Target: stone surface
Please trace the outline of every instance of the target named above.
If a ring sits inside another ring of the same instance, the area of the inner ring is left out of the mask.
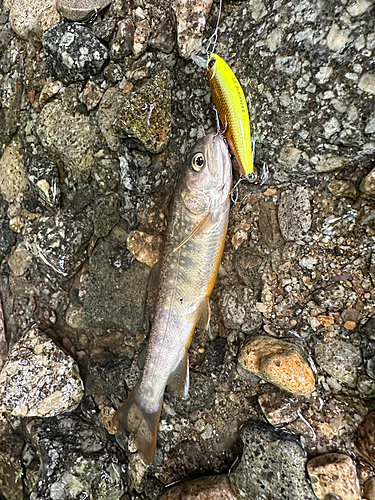
[[[16,241],[15,233],[10,229],[9,224],[9,220],[5,218],[0,220],[0,263],[4,259],[5,255],[9,253]]]
[[[124,58],[132,53],[134,38],[134,26],[133,22],[131,18],[125,18],[127,19],[120,20],[117,25],[117,30],[112,43],[110,51],[110,55],[111,59],[116,61]]]
[[[11,7],[9,17],[12,28],[20,37],[29,40],[40,40],[42,37],[44,32],[54,26],[60,21],[60,17],[55,7],[55,2],[52,0],[43,0],[35,2],[33,0],[32,2],[24,0],[14,0]]]
[[[90,0],[57,0],[56,4],[56,8],[65,19],[72,21],[84,21],[89,19],[95,14],[110,4],[112,0],[97,0],[94,2]]]
[[[307,479],[305,469],[306,455],[299,443],[288,434],[280,431],[276,431],[269,425],[256,422],[249,422],[243,426],[240,432],[244,446],[244,450],[239,464],[234,467],[230,475],[230,482],[233,489],[239,498],[267,498],[267,500],[288,500],[292,499],[309,500],[314,500],[315,496]]]
[[[134,32],[133,49],[133,53],[135,57],[139,57],[141,55],[146,51],[149,37],[150,37],[151,29],[150,25],[147,19],[141,19],[137,24]]]
[[[334,497],[335,495],[343,500],[360,500],[360,488],[355,465],[352,459],[347,455],[336,453],[326,454],[314,458],[307,463],[307,469],[314,492],[319,500],[324,500],[331,495]]]
[[[373,169],[362,181],[360,186],[360,190],[365,194],[371,196],[375,195],[375,169]]]
[[[146,264],[152,268],[160,259],[162,248],[163,239],[157,235],[152,235],[145,233],[141,231],[132,231],[129,235],[127,239],[127,247],[129,251],[133,254],[138,261]]]
[[[368,338],[374,340],[375,340],[375,317],[370,317],[372,318],[369,318],[364,327],[364,331]]]
[[[180,483],[171,487],[162,494],[159,500],[235,500],[236,498],[230,486],[228,476],[223,474],[224,475],[208,476]]]
[[[278,211],[278,219],[281,232],[282,235],[285,239],[293,241],[300,239],[309,231],[311,224],[311,212],[308,189],[298,185],[294,191],[287,191],[282,193]]]
[[[95,236],[99,237],[103,237],[108,235],[111,230],[116,224],[118,221],[120,216],[119,213],[120,199],[117,193],[109,193],[109,194],[98,196],[95,201],[94,214],[94,232]]]
[[[368,500],[375,500],[375,477],[372,477],[366,481],[363,487],[363,489],[364,497]]]
[[[353,184],[350,182],[342,180],[333,180],[328,186],[328,188],[335,196],[339,196],[351,198],[355,198],[358,196],[358,192]]]
[[[206,22],[207,17],[212,5],[212,0],[175,0],[172,6],[176,16],[177,22],[177,41],[180,55],[187,59],[199,53],[202,45],[202,37]]]
[[[100,71],[103,65],[108,58],[108,52],[105,46],[96,38],[88,27],[78,24],[67,24],[61,23],[48,31],[44,36],[43,41],[43,45],[46,52],[46,63],[55,78],[62,81],[67,84],[83,80],[90,76],[94,75]]]
[[[11,427],[4,417],[1,417],[0,422],[0,490],[2,495],[5,500],[24,500],[23,489],[23,475],[24,475],[22,459],[22,453],[24,446],[24,442],[20,437],[13,433]]]
[[[27,179],[23,165],[22,157],[23,151],[20,142],[17,140],[13,140],[6,148],[0,160],[0,191],[5,200],[9,202],[22,199],[23,193],[27,186]]]
[[[123,136],[135,139],[145,148],[152,153],[158,153],[165,149],[169,141],[171,130],[171,101],[170,78],[169,71],[165,70],[148,82],[136,90],[125,95],[121,109],[118,111],[119,115],[116,123],[120,134]]]
[[[46,155],[40,154],[35,155],[25,152],[24,157],[24,165],[27,176],[29,180],[35,188],[38,195],[49,205],[53,207],[58,206],[60,199],[60,187],[58,169],[55,163],[52,162]]]
[[[337,339],[327,339],[326,341],[317,343],[315,350],[315,357],[320,366],[330,375],[335,378],[340,382],[345,383],[354,388],[357,378],[357,369],[362,361],[361,353],[360,349],[347,342]]]
[[[23,245],[18,245],[9,257],[8,260],[8,264],[13,274],[17,276],[21,276],[25,274],[29,267],[32,261],[32,256]]]
[[[367,415],[363,421],[358,428],[357,433],[356,446],[360,455],[373,466],[375,467],[375,412],[371,411]]]
[[[252,372],[269,382],[296,395],[308,395],[314,390],[315,382],[313,372],[301,354],[299,348],[291,343],[278,339],[262,335],[252,338],[241,350],[239,356],[239,362],[243,368]]]
[[[79,374],[78,367],[72,358],[67,355],[48,337],[35,326],[26,333],[24,337],[13,347],[1,372],[0,377],[1,411],[17,416],[30,417],[51,417],[67,411],[75,410],[83,396],[83,384]]]
[[[82,99],[88,110],[90,111],[96,107],[99,103],[102,97],[103,93],[98,85],[91,81],[88,81],[85,86],[83,93]]]
[[[298,418],[299,402],[283,392],[276,388],[272,387],[270,390],[259,395],[258,402],[268,422],[275,427],[282,426],[291,422]]]

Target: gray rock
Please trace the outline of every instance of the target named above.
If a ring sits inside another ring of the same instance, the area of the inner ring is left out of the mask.
[[[41,0],[35,1],[31,0],[13,0],[9,17],[12,28],[20,37],[29,40],[40,40],[42,37],[44,32],[54,26],[60,21],[60,17],[56,9],[54,0]]]
[[[272,202],[260,200],[259,205],[259,229],[262,243],[272,248],[273,249],[281,247],[285,242],[280,232],[279,227],[277,216],[277,210],[275,204]],[[284,204],[285,202],[285,198],[283,198]]]
[[[250,499],[285,500],[317,500],[307,479],[305,471],[306,455],[299,443],[288,434],[281,431],[275,431],[270,425],[256,422],[250,422],[243,425],[240,433],[244,446],[244,451],[241,459],[230,475],[230,482],[233,489],[238,496]]]
[[[90,18],[99,11],[108,6],[111,2],[111,0],[98,0],[94,1],[90,0],[57,0],[56,4],[56,8],[64,18],[73,21],[84,21]]]
[[[30,252],[21,244],[16,247],[14,252],[9,256],[8,260],[8,264],[13,274],[17,276],[23,276],[29,268],[32,262],[32,256]]]
[[[250,333],[257,331],[262,325],[262,314],[256,310],[252,291],[248,287],[238,286],[230,290],[224,290],[220,298],[220,308],[225,328],[234,329],[240,329],[245,332]]]
[[[137,58],[141,55],[146,51],[149,37],[151,32],[151,28],[148,19],[142,19],[137,22],[136,28],[134,32],[133,51],[134,56]]]
[[[89,278],[85,286],[85,293],[83,310],[85,323],[89,326],[102,327],[117,327],[134,334],[142,323],[149,269],[146,265],[140,263],[127,251],[125,246],[104,242],[96,247],[90,259]]]
[[[60,192],[58,170],[56,164],[51,161],[46,155],[39,154],[35,155],[25,153],[23,158],[25,170],[29,180],[35,188],[39,196],[50,206],[55,207],[59,205],[60,197]]]
[[[117,31],[115,35],[111,46],[110,53],[111,60],[117,61],[122,59],[132,53],[133,44],[134,38],[134,25],[132,20],[130,17],[125,19],[118,22],[117,27]]]
[[[94,214],[94,234],[98,237],[103,237],[108,235],[111,230],[116,224],[118,221],[120,216],[119,213],[120,199],[117,193],[112,193],[105,195],[96,197],[95,201]]]
[[[51,268],[59,275],[65,278],[73,276],[78,270],[87,256],[86,247],[93,231],[92,223],[82,214],[75,215],[71,212],[59,212],[54,216],[42,219],[35,228],[31,228],[27,236],[26,245],[34,255]]]
[[[303,238],[310,228],[311,224],[311,210],[308,190],[302,186],[297,186],[294,191],[286,191],[282,193],[278,211],[278,219],[281,232],[282,235],[285,239],[293,241]]]
[[[62,416],[46,420],[34,421],[29,427],[29,437],[32,443],[36,448],[44,469],[44,474],[39,480],[33,492],[33,500],[59,500],[73,498],[94,498],[98,500],[119,500],[126,490],[123,480],[120,462],[116,455],[116,449],[114,444],[107,440],[105,431],[81,420],[75,416],[68,417]]]
[[[362,361],[361,350],[349,343],[338,339],[328,339],[323,342],[318,342],[315,349],[315,358],[319,365],[330,375],[335,378],[340,382],[347,384],[351,387],[355,387],[357,379],[357,369]]]
[[[67,84],[83,80],[98,73],[109,56],[106,47],[96,38],[88,27],[78,24],[66,24],[62,23],[49,30],[44,36],[43,41],[43,45],[46,52],[46,63],[54,77],[62,81]]]
[[[176,34],[174,26],[174,20],[172,16],[170,11],[163,11],[160,17],[159,16],[153,19],[153,29],[149,40],[148,45],[154,49],[159,50],[165,53],[170,53],[173,49],[175,45],[176,41]]]
[[[1,465],[0,470],[0,490],[2,495],[5,500],[24,500],[23,489],[23,482],[21,479],[23,475],[22,451],[25,443],[20,437],[13,433],[9,424],[4,417],[1,417],[0,422],[0,461]]]
[[[9,220],[1,217],[0,222],[0,263],[4,258],[10,251],[16,241],[15,233],[10,229],[9,224]]]
[[[2,370],[0,376],[1,411],[17,416],[28,417],[51,417],[67,411],[72,411],[77,407],[83,396],[83,384],[79,374],[78,367],[73,359],[67,355],[48,337],[34,326],[21,340],[14,345]]]
[[[105,19],[99,20],[93,23],[92,28],[94,35],[98,38],[108,42],[111,40],[113,34],[116,27],[116,23],[115,19],[109,18]]]
[[[119,186],[120,182],[120,172],[119,161],[113,158],[109,157],[104,157],[100,159],[95,159],[91,172],[92,180],[92,184],[96,194],[103,195],[116,191]]]
[[[127,386],[125,380],[126,375],[131,365],[130,359],[125,356],[120,358],[107,351],[93,356],[90,360],[87,369],[85,384],[86,394],[94,396],[105,396],[110,399],[114,397],[121,401],[125,401],[128,395]]]

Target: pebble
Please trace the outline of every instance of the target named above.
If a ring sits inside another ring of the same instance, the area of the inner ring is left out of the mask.
[[[287,240],[294,241],[302,239],[309,230],[311,226],[311,210],[309,196],[309,192],[304,186],[298,186],[292,191],[286,191],[282,193],[278,209],[278,218],[281,234]]]
[[[16,276],[20,276],[24,275],[29,268],[32,262],[32,256],[30,252],[20,243],[15,249],[9,257],[8,264],[12,272]]]
[[[375,94],[375,73],[373,73],[367,72],[362,75],[359,81],[358,86],[363,91],[368,93]]]
[[[4,258],[11,250],[16,241],[15,233],[10,226],[9,220],[5,218],[0,218],[0,264]]]
[[[117,61],[131,54],[133,46],[134,40],[134,26],[133,22],[131,18],[126,18],[118,22],[117,26],[117,30],[112,43],[110,51],[110,56],[112,60]]]
[[[151,28],[149,23],[147,19],[141,19],[137,24],[134,34],[133,51],[134,56],[137,58],[145,52],[147,48],[147,44],[151,33]]]
[[[9,202],[21,200],[28,183],[26,174],[23,165],[23,153],[21,145],[18,139],[14,139],[5,149],[0,161],[0,191],[5,200]]]
[[[375,412],[373,411],[367,414],[364,420],[359,427],[357,431],[357,438],[355,443],[357,447],[359,454],[375,468]]]
[[[239,363],[243,368],[252,372],[258,376],[280,388],[299,396],[309,395],[314,390],[315,384],[314,375],[309,365],[303,357],[298,347],[288,342],[272,337],[261,335],[255,337],[242,348],[239,355]]]
[[[338,453],[331,453],[324,455],[318,456],[314,458],[307,463],[307,469],[315,495],[320,500],[324,500],[331,495],[336,498],[335,495],[342,500],[360,500],[360,489],[356,471],[356,466],[352,459],[346,455]]]
[[[161,254],[162,250],[163,239],[161,236],[148,234],[141,231],[133,231],[128,235],[127,242],[127,247],[129,251],[133,254],[138,261],[146,264],[152,268],[160,259]]]
[[[370,196],[374,196],[375,194],[375,167],[362,181],[360,186],[360,190],[365,194]]]
[[[50,29],[60,21],[60,16],[56,9],[54,0],[14,0],[10,10],[9,19],[13,30],[22,38],[29,40],[36,40],[40,41],[44,32]]]
[[[284,425],[290,423],[298,418],[299,401],[293,399],[284,392],[272,387],[269,391],[266,391],[259,395],[258,402],[268,422],[275,427]]]
[[[363,491],[364,497],[368,500],[375,500],[375,477],[370,477],[365,483],[363,487]]]
[[[341,170],[344,168],[347,162],[345,158],[340,156],[332,155],[317,155],[318,160],[315,166],[317,172],[321,173],[322,172],[331,172]]]
[[[33,154],[31,149],[29,149],[24,152],[24,165],[29,181],[31,182],[40,198],[51,207],[55,208],[59,205],[60,197],[59,176],[58,169],[55,163],[50,160],[47,155],[41,154]]]
[[[355,187],[350,181],[338,180],[334,180],[328,184],[328,188],[334,196],[340,197],[355,198],[358,196],[358,192]]]
[[[318,342],[315,348],[315,358],[318,364],[330,375],[340,382],[348,385],[351,387],[355,387],[357,379],[357,367],[362,363],[361,351],[360,349],[347,342],[337,339],[328,339],[322,342]]]
[[[94,0],[96,1],[88,0],[57,0],[56,4],[56,8],[64,18],[68,20],[77,22],[81,21],[85,21],[89,19],[95,14],[110,4],[112,0]]]
[[[159,500],[236,500],[236,496],[234,494],[229,482],[228,476],[224,474],[222,475],[208,476],[179,483],[166,490],[159,498]]]
[[[88,81],[85,86],[83,92],[82,99],[84,103],[89,111],[93,110],[99,103],[102,97],[103,93],[100,87],[95,83],[91,81]]]
[[[35,326],[31,329],[14,345],[0,374],[0,395],[1,405],[0,410],[15,416],[30,417],[51,417],[67,411],[72,411],[77,407],[83,396],[83,386],[78,367],[73,359],[64,352],[46,335]]]

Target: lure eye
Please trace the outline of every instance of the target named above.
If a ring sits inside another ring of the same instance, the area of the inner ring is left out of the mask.
[[[204,155],[201,153],[196,153],[193,157],[191,161],[191,167],[194,171],[199,172],[203,167],[205,163]]]
[[[208,63],[208,68],[210,69],[215,65],[216,61],[215,57],[214,59],[213,57]]]

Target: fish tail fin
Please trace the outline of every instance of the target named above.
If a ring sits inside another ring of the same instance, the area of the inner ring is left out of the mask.
[[[150,412],[146,410],[142,404],[138,395],[136,386],[127,399],[120,407],[112,419],[116,429],[116,439],[120,446],[124,447],[121,442],[121,434],[125,433],[132,436],[139,455],[145,464],[149,465],[153,459],[156,447],[158,426],[161,412],[163,398],[161,398],[160,403],[156,411]]]

